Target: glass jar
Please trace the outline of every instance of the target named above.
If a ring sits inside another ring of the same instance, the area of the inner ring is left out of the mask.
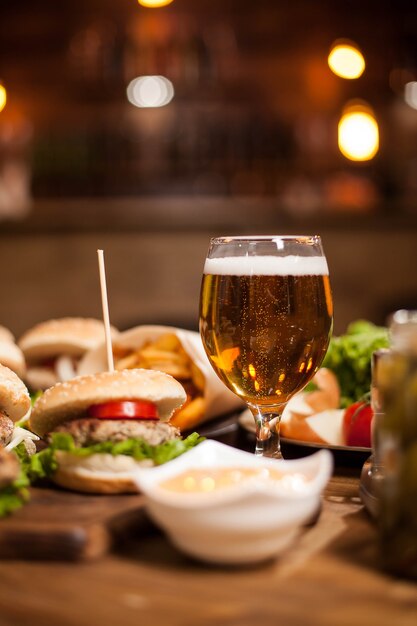
[[[379,463],[383,473],[379,488],[380,499],[378,521],[379,525],[382,559],[386,568],[393,573],[417,579],[417,311],[397,311],[392,317],[390,326],[391,340],[391,350],[389,356],[381,360],[378,367],[378,381],[381,404],[384,410],[379,417],[377,429]]]
[[[362,469],[360,481],[360,496],[368,512],[375,519],[378,515],[380,503],[379,503],[381,483],[384,477],[383,467],[381,457],[379,439],[380,427],[381,423],[384,418],[384,409],[381,395],[379,378],[380,366],[383,360],[390,358],[390,349],[383,348],[375,351],[372,356],[371,404],[373,415],[371,433],[372,449],[372,453],[365,463]]]

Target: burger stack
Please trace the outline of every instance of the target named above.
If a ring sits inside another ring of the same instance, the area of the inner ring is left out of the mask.
[[[0,363],[7,361],[8,367],[0,365],[0,493],[18,497],[21,504],[27,495],[20,487],[39,478],[47,478],[62,487],[87,493],[127,493],[137,491],[137,486],[131,477],[137,468],[161,464],[181,454],[201,441],[196,432],[183,440],[178,427],[169,422],[184,403],[190,403],[190,393],[176,378],[165,372],[137,367],[78,376],[78,367],[82,357],[105,342],[104,324],[98,320],[78,318],[62,318],[41,323],[26,331],[16,344],[10,331],[0,327]],[[2,508],[0,499],[0,517],[17,507],[17,501]],[[47,446],[36,453],[35,440],[42,439]],[[26,384],[33,395],[33,409]],[[35,462],[26,459],[35,452]],[[113,338],[118,336],[117,329],[112,329]]]
[[[35,453],[36,449],[34,441],[39,438],[29,431],[15,424],[26,417],[30,410],[30,396],[24,384],[12,370],[0,364],[0,517],[11,512],[22,505],[27,497],[26,487],[29,483],[26,476],[22,474],[20,459],[25,458]]]
[[[97,319],[68,317],[64,318],[49,320],[36,325],[21,336],[18,343],[26,362],[26,371],[25,380],[30,389],[34,391],[47,389],[58,382],[69,380],[76,376],[78,362],[86,352],[105,342],[104,324]],[[113,327],[112,332],[116,336],[117,332]]]

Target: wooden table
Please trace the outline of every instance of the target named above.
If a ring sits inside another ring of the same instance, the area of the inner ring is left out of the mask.
[[[342,467],[338,461],[335,474],[324,494],[321,515],[315,524],[305,529],[289,550],[278,559],[255,567],[239,568],[207,566],[190,560],[175,550],[160,532],[151,526],[139,535],[130,537],[116,552],[100,560],[83,564],[42,562],[6,561],[0,562],[0,626],[18,625],[67,626],[118,625],[153,626],[206,626],[214,623],[223,626],[253,626],[257,625],[306,626],[318,624],[326,626],[417,626],[417,583],[391,578],[379,569],[376,530],[358,498],[358,481],[360,466]]]

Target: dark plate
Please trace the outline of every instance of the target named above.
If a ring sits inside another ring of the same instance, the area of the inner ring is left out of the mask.
[[[235,412],[225,414],[195,427],[189,431],[182,433],[184,437],[194,431],[198,432],[202,436],[211,439],[236,447],[241,447],[241,444],[239,440],[239,434],[241,430],[239,427],[238,420],[240,412],[233,411]]]
[[[327,444],[320,444],[281,437],[281,447],[284,458],[298,458],[309,455],[320,449],[329,449],[333,454],[336,465],[357,466],[361,466],[371,454],[371,448],[363,447],[340,446]],[[246,433],[247,437],[254,441],[255,437],[255,426],[254,421],[251,415],[245,411],[237,417],[240,429]]]
[[[364,453],[369,455],[371,452],[371,448],[365,447],[346,446],[342,446],[326,444],[325,443],[321,444],[313,442],[308,442],[286,438],[281,438],[281,441],[287,444],[291,445],[296,445],[305,447],[309,447],[317,449],[327,449],[336,451],[340,451]]]

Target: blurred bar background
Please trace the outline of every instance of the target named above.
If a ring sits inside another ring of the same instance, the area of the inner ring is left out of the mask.
[[[363,317],[381,324],[394,308],[417,308],[417,10],[415,2],[303,0],[171,0],[167,6],[150,8],[131,0],[21,0],[0,5],[0,278],[2,286],[0,321],[18,335],[38,321],[66,315],[101,316],[96,248],[105,249],[111,317],[121,329],[140,323],[168,323],[196,329],[200,280],[209,237],[218,234],[321,233],[329,262],[335,301],[335,330],[340,334],[351,320]],[[348,46],[346,59],[328,58],[332,48]]]

